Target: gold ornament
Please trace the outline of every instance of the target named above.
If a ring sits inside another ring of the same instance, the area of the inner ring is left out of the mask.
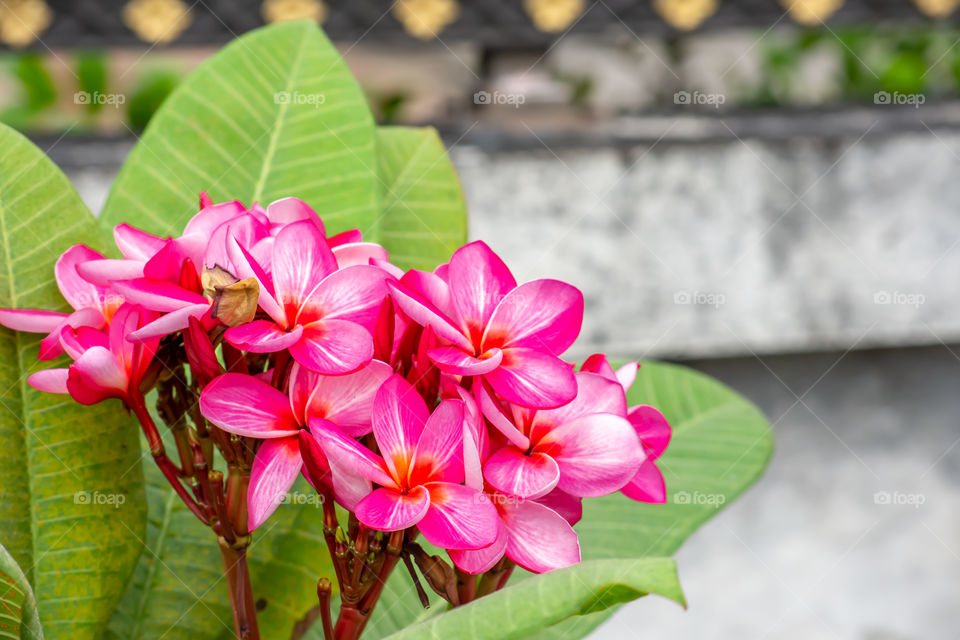
[[[308,19],[321,24],[325,19],[328,12],[322,0],[265,0],[260,12],[267,23],[272,23],[302,19]]]
[[[799,23],[808,26],[813,26],[821,24],[826,20],[837,10],[842,6],[844,0],[781,0],[783,5],[794,20]]]
[[[960,0],[913,0],[917,7],[925,14],[932,17],[939,18],[948,17],[960,4]]]
[[[546,32],[560,32],[568,28],[585,11],[585,0],[525,0],[524,5],[526,11],[536,28]]]
[[[192,15],[188,6],[180,0],[132,0],[122,8],[122,18],[125,25],[129,28],[142,40],[153,43],[169,43],[176,39],[192,23]]]
[[[714,14],[718,6],[718,0],[654,0],[654,10],[669,24],[677,29],[687,31],[695,29],[705,20]]]
[[[44,0],[6,0],[0,3],[0,41],[12,47],[23,47],[38,39],[40,34],[48,28],[53,18],[53,13]]]
[[[435,37],[449,24],[456,20],[459,16],[460,7],[455,0],[401,0],[393,9],[394,16],[404,27],[407,32],[416,37],[423,39],[429,39]]]

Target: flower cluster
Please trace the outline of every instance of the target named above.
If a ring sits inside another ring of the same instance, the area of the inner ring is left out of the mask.
[[[189,416],[194,425],[181,436],[181,463],[168,477],[186,477],[194,466],[213,462],[202,440],[211,436],[232,465],[247,465],[245,523],[234,524],[241,536],[265,523],[300,475],[350,512],[361,531],[418,534],[447,553],[462,573],[483,574],[506,558],[530,571],[543,572],[579,562],[581,550],[573,526],[581,517],[581,499],[620,492],[637,501],[664,502],[665,486],[655,461],[670,441],[670,426],[653,406],[627,407],[626,392],[639,371],[636,362],[614,370],[603,355],[594,355],[577,367],[560,358],[580,334],[584,297],[574,286],[545,278],[518,285],[507,266],[482,241],[467,244],[433,272],[399,270],[381,246],[364,241],[356,230],[329,237],[319,216],[295,197],[249,208],[238,202],[213,203],[203,194],[200,209],[177,238],[160,238],[122,223],[113,232],[122,259],[109,259],[79,244],[63,254],[56,266],[56,280],[73,313],[2,309],[0,323],[13,329],[45,333],[39,357],[47,361],[65,353],[74,361],[68,367],[34,373],[28,382],[44,392],[67,393],[84,405],[118,397],[149,427],[142,396],[156,386],[171,426]],[[204,476],[194,494],[200,506],[213,504],[216,494]],[[211,507],[206,517],[213,522],[230,515]],[[171,388],[167,384],[188,369],[191,378]],[[150,444],[159,461],[161,444],[154,436]],[[199,402],[199,415],[191,409],[190,397]]]

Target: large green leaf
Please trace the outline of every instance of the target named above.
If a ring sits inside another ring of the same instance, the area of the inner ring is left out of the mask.
[[[530,580],[523,580],[496,593],[411,626],[389,636],[390,640],[469,638],[473,640],[508,640],[526,637],[532,633],[573,616],[600,611],[651,593],[667,597],[685,606],[685,601],[678,581],[674,560],[667,558],[646,558],[642,559],[589,561]]]
[[[85,408],[67,397],[37,392],[26,383],[28,374],[59,363],[37,363],[39,336],[0,329],[0,520],[0,540],[30,578],[46,637],[78,640],[95,637],[108,620],[139,556],[135,541],[144,529],[143,479],[138,461],[137,431],[120,403],[113,400]],[[98,225],[64,175],[30,141],[0,125],[0,307],[67,310],[54,279],[53,264],[62,252],[74,243],[101,244]]]
[[[639,504],[618,494],[584,501],[584,517],[577,527],[584,563],[608,558],[614,571],[608,578],[615,582],[618,563],[629,563],[631,559],[672,554],[699,526],[736,498],[762,474],[772,452],[772,433],[764,416],[754,405],[726,386],[702,374],[681,366],[656,362],[644,362],[628,395],[630,405],[649,404],[661,409],[673,427],[673,437],[665,454],[658,462],[667,482],[668,503],[663,505]],[[372,618],[364,638],[382,638],[409,625],[423,615],[411,590],[410,577],[401,571],[392,576]],[[612,608],[587,615],[572,617],[538,634],[538,638],[575,638],[584,636],[612,613]],[[518,571],[514,581],[525,581],[531,575]],[[544,578],[532,578],[532,584]]]
[[[404,269],[415,268],[429,270],[448,260],[451,254],[466,241],[467,223],[466,207],[458,178],[440,138],[433,128],[381,127],[377,133],[378,161],[383,190],[383,208],[380,224],[380,240],[390,253],[392,262]]]
[[[0,545],[0,638],[7,638],[25,640],[43,640],[43,634],[32,589],[18,564],[2,545]]]
[[[216,536],[183,505],[151,460],[147,460],[145,469],[149,507],[147,536],[142,545],[144,551],[131,584],[111,622],[108,637],[112,639],[145,640],[162,637],[166,640],[227,640],[235,637],[228,594]],[[322,575],[333,575],[322,534],[322,508],[314,502],[315,492],[301,479],[291,492],[292,500],[280,506],[272,517],[254,533],[248,556],[259,627],[263,638],[289,638],[292,628],[316,603],[316,581]]]
[[[232,42],[190,74],[165,101],[134,148],[116,180],[101,217],[108,224],[128,222],[155,233],[177,235],[196,209],[199,191],[206,190],[215,201],[239,199],[249,205],[254,201],[265,203],[286,196],[298,196],[313,206],[333,232],[357,226],[375,240],[379,193],[375,152],[375,126],[362,92],[336,50],[315,23],[299,21],[259,28]]]

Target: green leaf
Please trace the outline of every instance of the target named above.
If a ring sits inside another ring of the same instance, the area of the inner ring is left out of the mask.
[[[157,234],[178,234],[197,209],[199,191],[206,190],[214,201],[239,199],[249,206],[254,200],[266,204],[281,197],[296,196],[311,204],[332,232],[358,227],[375,241],[379,193],[376,169],[374,124],[365,98],[336,49],[313,22],[301,21],[276,24],[253,31],[230,43],[183,80],[156,113],[119,174],[102,213],[103,222],[112,225],[125,221]]]
[[[533,633],[570,617],[605,610],[616,605],[653,593],[669,598],[685,606],[685,601],[677,578],[675,561],[668,558],[646,558],[642,559],[590,561],[517,583],[493,594],[429,619],[388,636],[389,640],[411,640],[425,638],[470,638],[474,640],[507,640],[526,637]]]
[[[0,545],[0,637],[27,640],[43,640],[43,633],[40,625],[35,598],[32,589],[18,564],[2,545]]]
[[[143,486],[136,429],[120,403],[113,400],[85,408],[66,396],[36,392],[27,383],[27,375],[50,366],[64,366],[65,362],[37,363],[36,357],[41,336],[0,329],[0,480],[0,541],[23,569],[33,588],[46,637],[78,640],[95,637],[108,620],[136,563],[139,549],[133,544],[144,528]],[[64,175],[30,141],[0,125],[0,307],[68,310],[55,282],[53,265],[62,252],[77,242],[100,245],[100,228]]]
[[[431,270],[439,264],[448,260],[451,254],[467,240],[467,211],[457,174],[436,131],[432,128],[382,127],[377,130],[377,146],[380,176],[384,190],[382,217],[380,223],[380,238],[383,245],[390,252],[391,262],[404,269],[413,268]]]
[[[235,638],[228,594],[216,536],[183,505],[151,460],[144,461],[149,507],[149,519],[143,554],[131,584],[110,624],[108,638],[128,640],[163,638],[167,640],[226,640]],[[280,506],[271,518],[254,533],[248,556],[259,627],[262,638],[289,638],[293,627],[316,603],[316,581],[322,575],[333,575],[322,533],[322,509],[315,492],[301,479],[290,493],[295,499]],[[221,460],[217,467],[225,469]]]
[[[754,405],[732,390],[707,376],[682,366],[646,361],[640,369],[635,383],[628,394],[629,405],[650,404],[661,410],[672,425],[673,436],[667,451],[657,462],[666,479],[668,503],[661,505],[640,504],[617,494],[595,499],[585,499],[583,519],[576,525],[585,564],[599,560],[610,560],[613,567],[639,558],[670,555],[702,524],[731,502],[760,477],[772,453],[772,433],[764,416]],[[401,571],[391,577],[372,617],[365,637],[382,638],[407,626],[423,614],[411,589],[409,576]],[[611,608],[599,612],[571,618],[539,634],[538,638],[582,638],[611,614]],[[530,574],[517,571],[514,579],[526,581]],[[545,577],[537,577],[529,580],[532,585]],[[490,614],[499,620],[503,614]]]

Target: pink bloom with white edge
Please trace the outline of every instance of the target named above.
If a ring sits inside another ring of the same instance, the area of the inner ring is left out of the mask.
[[[347,373],[365,365],[373,358],[373,338],[371,334],[379,308],[387,292],[385,281],[389,277],[383,270],[367,265],[357,265],[341,269],[323,234],[312,222],[305,220],[285,225],[274,238],[271,250],[272,278],[242,245],[233,240],[230,244],[230,253],[240,278],[254,277],[260,285],[259,306],[271,317],[230,328],[225,335],[227,342],[240,349],[257,353],[269,353],[288,349],[297,362],[319,373],[331,375]]]
[[[154,340],[141,344],[132,343],[125,339],[129,333],[152,319],[155,315],[135,305],[124,304],[115,312],[107,330],[103,331],[84,326],[74,328],[67,325],[60,330],[60,342],[64,350],[75,361],[67,368],[56,368],[38,372],[28,377],[28,383],[38,390],[54,393],[68,393],[79,403],[89,405],[111,398],[117,398],[127,403],[137,389],[155,354],[158,342]]]
[[[114,314],[124,301],[122,297],[107,287],[93,284],[82,278],[77,268],[88,262],[104,259],[101,254],[83,245],[75,245],[62,254],[56,263],[54,271],[58,287],[62,295],[75,311],[70,314],[44,310],[0,309],[0,324],[8,328],[19,331],[48,334],[41,342],[38,360],[51,360],[63,354],[60,338],[61,330],[67,327],[89,327],[100,329],[106,326]]]
[[[227,373],[216,378],[201,393],[200,408],[205,417],[224,431],[263,440],[256,454],[251,472],[248,494],[248,526],[251,531],[260,526],[276,509],[293,484],[303,465],[300,452],[299,433],[313,416],[339,425],[350,434],[362,435],[370,431],[370,413],[374,395],[381,383],[391,375],[389,366],[373,360],[363,369],[348,375],[329,377],[319,375],[296,365],[290,376],[290,395],[285,394],[263,381],[245,374]],[[346,491],[358,491],[344,476],[341,480]],[[366,482],[364,495],[371,489]]]
[[[621,386],[597,374],[578,372],[576,376],[578,393],[572,402],[556,409],[544,410],[530,410],[514,406],[503,406],[481,385],[477,390],[479,404],[484,414],[507,442],[485,461],[483,471],[485,480],[496,489],[507,494],[529,499],[541,497],[556,488],[577,497],[596,497],[618,491],[636,475],[645,459],[645,454],[634,428],[626,418],[626,402]]]
[[[451,344],[430,350],[428,356],[442,371],[461,376],[482,376],[499,395],[513,403],[527,407],[546,408],[558,407],[572,400],[576,394],[576,383],[571,366],[557,357],[573,343],[580,331],[584,307],[583,295],[575,287],[557,280],[539,279],[518,286],[507,266],[485,243],[477,241],[458,249],[449,262],[435,273],[409,271],[400,283],[389,285],[397,306],[418,324],[431,327],[435,334]]]
[[[357,504],[355,512],[360,522],[377,531],[396,531],[416,526],[430,543],[446,549],[474,549],[488,546],[496,541],[499,520],[497,511],[487,495],[474,488],[462,485],[464,474],[462,447],[464,410],[462,400],[444,399],[431,415],[417,391],[400,376],[394,375],[378,390],[373,407],[373,433],[382,456],[375,454],[334,425],[311,420],[311,432],[316,435],[329,461],[366,478],[380,486]]]

